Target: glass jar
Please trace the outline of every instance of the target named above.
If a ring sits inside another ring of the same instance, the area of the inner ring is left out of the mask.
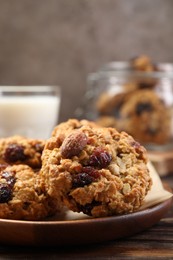
[[[83,105],[77,112],[77,116],[81,118],[85,118],[89,120],[93,120],[103,126],[108,126],[117,128],[118,131],[125,131],[134,137],[138,141],[150,150],[173,150],[173,64],[164,63],[156,64],[154,66],[154,70],[143,71],[141,70],[135,70],[131,62],[113,62],[107,64],[95,73],[88,74],[88,85],[84,100]]]
[[[114,127],[119,131],[124,131],[133,136],[136,141],[138,141],[145,146],[148,152],[149,158],[154,165],[160,176],[168,175],[173,173],[173,88],[173,64],[169,63],[163,63],[153,64],[144,56],[139,59],[135,65],[132,61],[126,62],[113,62],[106,64],[100,69],[97,72],[89,74],[87,80],[87,88],[82,105],[81,107],[76,110],[76,116],[80,119],[86,119],[95,121],[102,126],[110,127]]]
[[[157,71],[153,72],[149,72],[135,71],[130,67],[130,63],[126,62],[114,62],[106,65],[97,72],[95,73],[91,73],[88,77],[88,87],[86,93],[81,116],[87,119],[96,121],[101,125],[115,127],[120,131],[125,131],[131,135],[142,144],[150,148],[151,150],[159,148],[164,149],[173,149],[173,126],[172,122],[173,116],[172,112],[173,106],[173,64],[157,64]]]

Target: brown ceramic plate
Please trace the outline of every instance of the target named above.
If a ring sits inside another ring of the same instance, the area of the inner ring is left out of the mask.
[[[102,242],[130,236],[146,229],[157,223],[167,212],[171,205],[172,199],[169,199],[153,207],[130,214],[118,216],[99,218],[87,218],[82,214],[74,214],[69,212],[65,215],[56,217],[58,219],[50,219],[46,221],[26,221],[10,220],[0,219],[0,244],[36,246],[51,246],[74,245]]]

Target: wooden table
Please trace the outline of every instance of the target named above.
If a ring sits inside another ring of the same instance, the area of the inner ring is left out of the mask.
[[[141,233],[128,238],[92,245],[83,246],[65,247],[58,248],[58,247],[41,248],[35,247],[24,247],[0,246],[0,259],[66,259],[81,259],[79,260],[86,259],[132,259],[130,260],[137,259],[173,259],[173,204],[170,210],[161,221],[151,228]],[[163,177],[163,180],[167,182],[173,189],[173,175],[171,176]]]

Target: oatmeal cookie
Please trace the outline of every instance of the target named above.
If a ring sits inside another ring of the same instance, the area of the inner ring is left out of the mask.
[[[168,142],[171,135],[171,111],[158,96],[152,90],[146,89],[141,90],[137,90],[126,94],[126,97],[122,103],[118,107],[118,111],[115,105],[115,113],[114,110],[107,116],[103,115],[99,117],[96,121],[100,126],[113,127],[117,128],[120,131],[125,131],[139,141],[144,144],[164,144]],[[167,131],[164,130],[167,129]]]
[[[134,137],[136,139],[142,142],[147,143],[153,143],[162,144],[168,142],[171,134],[170,132],[171,126],[170,128],[171,118],[171,112],[166,106],[162,100],[151,90],[139,90],[134,93],[128,96],[128,100],[122,105],[119,111],[119,119],[116,126],[120,130],[124,130]]]
[[[22,136],[11,136],[13,137],[1,138],[0,141],[0,163],[6,163],[11,165],[16,164],[24,164],[28,165],[33,168],[40,168],[42,163],[41,162],[41,155],[44,147],[45,141],[41,140],[32,139],[26,138]]]
[[[45,218],[53,214],[57,211],[57,200],[56,202],[46,194],[44,192],[44,188],[43,188],[39,178],[39,173],[27,165],[23,165],[19,164],[20,165],[10,165],[6,167],[5,165],[1,165],[0,170],[0,218],[12,219],[29,220],[40,220]]]
[[[45,180],[47,193],[52,197],[59,200],[61,199],[66,206],[71,210],[77,212],[82,212],[91,216],[96,217],[107,216],[132,212],[138,209],[141,205],[152,183],[147,166],[147,154],[145,148],[135,141],[131,136],[124,132],[119,132],[112,128],[102,128],[91,122],[85,120],[79,121],[72,119],[57,126],[53,132],[53,136],[47,141],[42,156],[42,162],[41,177]]]

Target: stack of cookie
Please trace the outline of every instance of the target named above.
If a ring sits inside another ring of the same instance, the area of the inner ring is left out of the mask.
[[[40,140],[34,140],[19,136],[12,136],[12,137],[0,139],[0,218],[14,219],[37,220],[45,218],[49,215],[54,214],[58,210],[57,205],[51,197],[45,192],[43,183],[41,182],[40,175],[40,170],[42,165],[41,158],[42,152],[46,141]]]
[[[127,213],[136,211],[142,204],[146,195],[151,188],[152,182],[147,165],[147,154],[145,148],[135,141],[131,136],[124,132],[119,132],[113,128],[103,128],[90,121],[84,120],[69,119],[67,122],[62,123],[55,127],[50,138],[46,141],[38,140],[34,140],[18,136],[15,136],[4,139],[0,139],[0,218],[34,220],[41,220],[53,215],[65,209],[83,213],[93,217],[101,217]]]
[[[95,106],[98,113],[98,118],[97,122],[102,126],[108,126],[115,127],[120,131],[124,130],[144,145],[152,144],[161,145],[169,143],[172,133],[171,125],[172,119],[172,107],[168,105],[163,94],[166,91],[163,84],[167,84],[164,78],[159,78],[159,68],[154,64],[150,58],[144,55],[142,55],[133,59],[129,62],[130,70],[123,76],[125,82],[121,83],[122,79],[119,79],[120,83],[121,91],[117,93],[109,91],[109,88],[102,92],[96,99]]]

